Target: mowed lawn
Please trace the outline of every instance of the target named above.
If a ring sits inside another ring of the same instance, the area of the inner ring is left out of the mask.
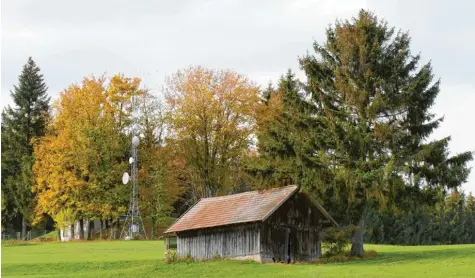
[[[20,246],[2,246],[2,277],[121,277],[219,277],[223,278],[238,277],[391,277],[475,277],[475,245],[433,246],[409,247],[377,245],[367,245],[366,249],[376,250],[379,254],[377,258],[372,260],[322,265],[302,264],[263,264],[226,260],[208,262],[168,264],[163,263],[164,246],[162,241],[117,241],[113,242],[44,243],[32,244]]]

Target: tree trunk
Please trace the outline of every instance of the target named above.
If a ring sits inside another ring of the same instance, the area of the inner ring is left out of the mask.
[[[153,240],[154,236],[154,229],[156,222],[154,217],[152,217],[152,223],[151,232],[150,239]]]
[[[73,223],[71,225],[71,236],[70,234],[71,240],[73,240],[75,239],[75,221],[73,221]]]
[[[109,240],[112,240],[115,232],[115,229],[111,218],[110,222],[108,220],[108,223],[110,223],[109,237]]]
[[[79,238],[80,240],[84,240],[84,220],[81,218],[79,221]]]
[[[100,236],[100,240],[102,240],[102,226],[103,228],[102,223],[102,219],[100,219],[99,222],[99,226]]]
[[[115,239],[119,239],[121,230],[120,229],[120,217],[118,217],[117,220],[117,233]]]
[[[105,232],[104,235],[104,239],[107,239],[108,225],[108,221],[106,218],[104,221],[103,219],[103,224],[102,226]]]
[[[58,229],[58,241],[61,241],[61,229]]]
[[[22,216],[22,240],[26,240],[26,230],[27,226],[26,225],[26,221],[24,216]]]
[[[350,254],[352,256],[357,256],[362,257],[364,253],[363,242],[364,235],[365,229],[365,224],[363,216],[362,215],[362,219],[359,220],[359,225],[358,223],[359,228],[358,230],[354,232]]]
[[[88,240],[92,240],[92,239],[94,232],[94,220],[89,220],[88,238]]]

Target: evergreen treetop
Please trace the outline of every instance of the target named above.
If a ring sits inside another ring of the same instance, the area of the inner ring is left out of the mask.
[[[9,106],[5,109],[5,113],[3,119],[4,125],[12,130],[12,140],[20,149],[23,155],[32,155],[31,138],[44,135],[50,99],[47,93],[47,86],[41,73],[39,68],[30,56],[27,62],[24,66],[22,72],[19,77],[19,84],[15,85],[11,95],[15,105],[13,108]]]

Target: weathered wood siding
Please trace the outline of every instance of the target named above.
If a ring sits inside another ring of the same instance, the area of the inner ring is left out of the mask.
[[[247,258],[265,262],[309,261],[313,261],[321,257],[321,245],[319,239],[319,234],[321,230],[323,217],[320,211],[301,193],[296,193],[285,202],[263,222],[246,224],[237,224],[221,227],[186,231],[177,233],[177,254],[181,257],[191,256],[196,259],[209,259],[215,256],[234,258]]]
[[[263,261],[271,262],[274,261],[287,261],[290,252],[290,261],[311,261],[315,260],[321,256],[321,247],[318,236],[321,229],[320,221],[321,217],[317,209],[311,205],[307,198],[302,193],[296,193],[279,208],[262,224],[260,233],[261,255]]]
[[[259,224],[254,223],[252,224],[239,224],[223,227],[190,231],[181,232],[177,234],[177,253],[179,257],[185,257],[189,255],[196,259],[209,259],[214,256],[227,257],[237,257],[258,256],[260,253],[259,228]]]

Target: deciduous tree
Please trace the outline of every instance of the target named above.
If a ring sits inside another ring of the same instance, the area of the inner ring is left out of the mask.
[[[254,128],[254,110],[258,101],[258,88],[244,76],[229,70],[212,70],[199,67],[195,67],[179,71],[169,78],[166,90],[167,102],[170,107],[169,121],[171,130],[170,142],[175,144],[189,171],[187,179],[191,187],[194,200],[204,197],[227,193],[240,183],[235,177],[242,157],[250,145],[250,136]]]
[[[34,166],[36,181],[35,191],[38,195],[38,203],[36,207],[36,212],[38,216],[46,213],[54,218],[65,209],[71,209],[80,222],[80,238],[84,238],[83,229],[83,220],[94,218],[109,219],[118,217],[120,213],[125,211],[129,189],[121,184],[121,175],[127,168],[130,143],[126,134],[129,122],[131,96],[143,94],[139,87],[139,79],[128,78],[121,75],[116,75],[109,79],[102,77],[85,78],[80,85],[72,85],[61,94],[59,99],[55,104],[56,117],[49,128],[48,135],[36,142],[35,149],[35,155],[37,160]]]
[[[150,219],[152,223],[151,238],[153,238],[155,234],[157,226],[162,225],[170,213],[173,204],[182,192],[182,187],[177,179],[174,179],[172,175],[173,171],[167,167],[167,163],[173,158],[173,153],[169,153],[166,145],[165,147],[165,137],[167,129],[165,115],[165,108],[161,100],[156,96],[148,92],[139,98],[139,107],[140,115],[139,120],[140,132],[142,136],[141,144],[139,146],[139,170],[140,209],[143,217]]]

